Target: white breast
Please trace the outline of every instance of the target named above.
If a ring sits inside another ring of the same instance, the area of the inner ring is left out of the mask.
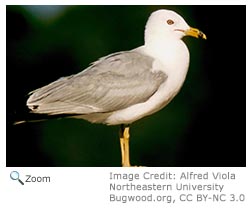
[[[189,62],[189,54],[188,50],[186,46],[182,41],[179,41],[175,44],[169,44],[168,49],[166,45],[158,46],[150,50],[144,46],[139,48],[135,49],[152,57],[155,59],[153,66],[150,70],[155,71],[162,71],[167,74],[168,78],[159,88],[157,92],[149,99],[145,102],[134,105],[122,110],[117,111],[107,118],[105,122],[110,125],[125,124],[129,124],[139,119],[156,112],[168,104],[174,97],[179,91],[182,86],[186,76],[188,70]]]

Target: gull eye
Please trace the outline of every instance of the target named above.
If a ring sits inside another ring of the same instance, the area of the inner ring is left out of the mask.
[[[168,25],[173,25],[174,23],[174,21],[170,19],[168,19],[167,22]]]

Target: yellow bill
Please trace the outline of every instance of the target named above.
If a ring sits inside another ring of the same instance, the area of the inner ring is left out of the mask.
[[[201,31],[200,30],[196,28],[190,27],[189,29],[185,31],[185,33],[186,35],[198,38],[207,39],[206,35]]]

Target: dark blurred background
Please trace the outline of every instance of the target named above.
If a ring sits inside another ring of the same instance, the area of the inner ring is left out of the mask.
[[[120,148],[118,134],[119,127],[91,124],[83,120],[73,119],[54,119],[42,122],[13,125],[14,121],[21,120],[29,118],[28,110],[25,105],[29,92],[62,77],[77,73],[99,58],[114,52],[133,49],[143,44],[144,27],[150,13],[160,8],[173,10],[182,15],[189,25],[200,29],[209,37],[206,41],[188,37],[184,38],[191,55],[190,67],[186,81],[181,91],[167,107],[155,114],[138,121],[131,125],[131,161],[133,165],[158,166],[246,166],[246,105],[245,89],[246,64],[245,56],[246,50],[246,6],[241,6],[7,6],[7,151],[6,166],[25,166],[29,167],[46,166],[121,166]]]

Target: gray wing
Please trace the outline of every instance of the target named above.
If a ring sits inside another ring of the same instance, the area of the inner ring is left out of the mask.
[[[127,52],[120,52],[102,58],[95,62],[87,69],[75,75],[62,78],[48,85],[33,91],[27,102],[28,107],[35,113],[43,113],[52,115],[59,114],[79,114],[102,113],[112,112],[118,110],[126,108],[135,104],[144,102],[150,98],[158,89],[163,82],[168,78],[162,71],[152,72],[151,69],[154,61],[151,57],[132,51]]]

